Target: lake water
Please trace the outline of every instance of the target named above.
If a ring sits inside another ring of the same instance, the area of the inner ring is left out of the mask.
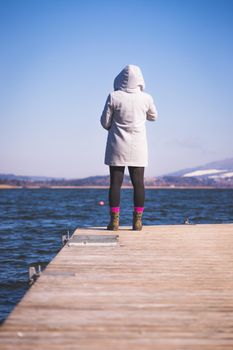
[[[0,190],[0,321],[3,321],[29,288],[28,279],[28,269],[30,265],[39,264],[43,267],[47,265],[60,249],[62,245],[61,236],[69,230],[71,234],[76,227],[95,226],[106,226],[108,222],[107,189],[21,189],[19,190]],[[192,224],[203,223],[228,223],[233,222],[233,190],[209,189],[181,189],[147,189],[146,194],[146,205],[143,221],[144,225],[181,224],[187,216]],[[131,225],[132,212],[133,208],[132,201],[132,189],[123,189],[121,197],[121,225]],[[97,205],[100,200],[106,202],[104,206]]]

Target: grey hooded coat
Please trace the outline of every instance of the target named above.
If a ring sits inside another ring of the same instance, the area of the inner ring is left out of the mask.
[[[139,66],[127,65],[114,80],[114,91],[108,96],[101,118],[101,125],[108,131],[108,135],[105,156],[105,164],[113,166],[135,166],[144,167],[148,165],[148,152],[145,122],[146,120],[153,121],[157,119],[157,111],[151,96],[143,91],[145,87],[144,80]]]

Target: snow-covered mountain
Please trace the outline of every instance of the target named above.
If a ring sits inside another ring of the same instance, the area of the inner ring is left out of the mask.
[[[229,158],[224,160],[208,163],[204,165],[193,168],[184,169],[170,174],[168,175],[170,176],[189,177],[206,178],[218,180],[216,179],[222,179],[233,178],[233,158]]]

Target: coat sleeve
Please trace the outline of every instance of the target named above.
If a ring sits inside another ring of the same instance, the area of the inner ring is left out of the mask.
[[[158,113],[152,97],[150,95],[149,103],[149,107],[147,113],[147,120],[151,121],[155,121],[158,117]]]
[[[109,130],[111,128],[113,113],[114,112],[111,95],[110,93],[107,99],[105,104],[104,109],[101,116],[101,125],[102,125],[104,129]]]

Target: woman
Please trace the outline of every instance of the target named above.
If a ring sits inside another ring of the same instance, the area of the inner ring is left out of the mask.
[[[110,166],[110,186],[109,190],[110,222],[106,229],[111,230],[117,230],[119,226],[120,200],[120,192],[123,179],[125,166],[128,167],[129,172],[134,191],[134,197],[133,230],[142,230],[142,216],[144,208],[145,195],[144,184],[144,169],[148,163],[148,157],[146,131],[145,124],[146,120],[154,121],[157,117],[157,111],[151,96],[143,91],[145,87],[143,76],[139,67],[134,65],[127,65],[114,80],[114,91],[108,96],[101,118],[101,124],[108,131],[108,135],[105,156],[105,164]]]

